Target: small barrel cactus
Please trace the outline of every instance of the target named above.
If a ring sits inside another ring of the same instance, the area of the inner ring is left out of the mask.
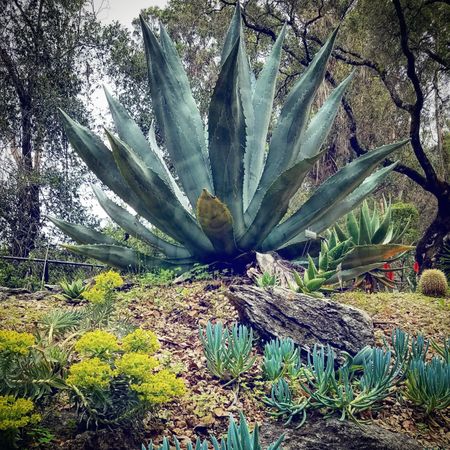
[[[438,297],[443,297],[447,294],[448,285],[447,280],[445,274],[440,270],[434,269],[430,269],[424,271],[421,276],[419,282],[418,286],[419,292],[427,296]]]

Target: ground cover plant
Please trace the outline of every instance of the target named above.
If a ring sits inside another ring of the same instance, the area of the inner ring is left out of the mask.
[[[306,422],[320,401],[327,402],[319,408],[323,414],[330,413],[335,417],[351,413],[361,422],[372,421],[389,429],[409,433],[425,445],[445,447],[450,440],[444,424],[448,417],[448,409],[438,409],[446,399],[439,388],[430,396],[425,380],[432,371],[435,378],[443,380],[441,366],[434,368],[433,358],[448,359],[449,312],[448,302],[416,294],[398,294],[380,293],[369,295],[362,292],[338,294],[336,300],[347,301],[367,310],[374,318],[377,334],[377,355],[386,357],[389,351],[392,364],[402,357],[402,367],[411,361],[413,351],[422,358],[424,351],[419,351],[418,336],[423,331],[427,349],[424,374],[413,374],[393,369],[397,374],[394,380],[389,379],[390,371],[383,372],[386,384],[377,385],[374,378],[366,381],[366,386],[380,390],[363,390],[361,379],[364,373],[360,366],[372,358],[363,354],[350,363],[348,376],[349,388],[339,392],[346,375],[341,366],[328,376],[328,384],[324,383],[324,392],[320,396],[314,366],[314,358],[320,373],[326,373],[327,349],[314,348],[309,361],[307,353],[287,340],[274,341],[263,347],[253,335],[250,353],[247,336],[246,345],[240,347],[244,363],[256,358],[253,364],[233,382],[230,375],[220,377],[210,371],[199,334],[199,325],[205,335],[209,320],[222,324],[222,336],[231,331],[237,320],[236,312],[224,295],[226,285],[223,281],[197,281],[190,285],[142,287],[138,284],[129,292],[116,291],[116,312],[102,335],[94,339],[86,338],[72,351],[73,363],[93,360],[107,372],[110,358],[120,361],[122,357],[116,354],[117,339],[111,338],[111,331],[117,327],[113,323],[128,312],[134,325],[139,325],[143,330],[152,329],[158,335],[161,348],[158,352],[160,363],[182,378],[188,394],[155,410],[150,421],[144,417],[145,435],[137,438],[133,448],[139,448],[141,442],[147,444],[152,439],[156,447],[165,435],[174,446],[173,436],[186,436],[195,441],[198,437],[209,440],[209,434],[213,433],[218,439],[226,431],[230,414],[237,418],[240,411],[244,413],[252,430],[254,422],[265,423],[273,413],[283,424],[292,415],[292,425],[299,426],[306,412]],[[11,298],[4,303],[4,313],[10,317],[16,315],[16,323],[22,323],[22,331],[33,331],[33,321],[43,319],[37,316],[30,301]],[[62,448],[72,448],[77,430],[61,432],[50,426],[54,443]],[[58,413],[37,402],[36,412],[42,416],[41,426],[49,428],[49,415],[58,417]],[[71,405],[69,410],[76,421],[75,399],[63,396],[54,405],[64,411]],[[120,347],[133,354],[140,348],[122,338]],[[44,302],[45,316],[56,306],[61,305],[61,299]],[[408,333],[391,335],[395,326],[400,327]],[[136,371],[143,365],[134,361],[129,370]],[[272,400],[272,391],[274,387],[274,404],[264,405],[263,399]],[[302,385],[317,397],[310,401]],[[117,426],[110,436],[118,436],[119,430],[129,427]],[[357,400],[354,409],[350,395],[351,391]],[[92,306],[74,306],[75,312]],[[155,339],[146,341],[154,351]],[[98,435],[107,440],[99,425]],[[30,312],[30,323],[22,320]],[[434,410],[427,415],[427,410],[431,405]],[[221,338],[221,342],[227,348],[227,341]],[[360,407],[362,400],[368,409]],[[54,340],[59,343],[58,331]],[[52,448],[50,443],[41,448]],[[320,364],[323,353],[324,365]],[[350,369],[357,365],[359,370]],[[423,399],[429,399],[429,406]]]

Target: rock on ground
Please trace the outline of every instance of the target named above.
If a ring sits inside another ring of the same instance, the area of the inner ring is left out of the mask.
[[[329,344],[336,352],[345,351],[351,354],[355,354],[364,346],[374,344],[373,323],[368,314],[356,308],[325,299],[317,299],[282,288],[262,289],[255,286],[232,285],[227,295],[238,311],[242,322],[248,324],[257,331],[262,338],[266,340],[274,338],[291,338],[297,344],[303,347],[310,348],[315,344]]]
[[[279,422],[267,424],[262,428],[262,436],[263,448],[267,448],[269,444],[276,441],[281,434],[286,434],[282,446],[283,450],[408,450],[420,450],[424,448],[411,438],[403,434],[392,432],[373,424],[358,424],[333,418],[324,419],[318,416],[309,417],[304,425],[297,430],[293,426],[285,427]]]

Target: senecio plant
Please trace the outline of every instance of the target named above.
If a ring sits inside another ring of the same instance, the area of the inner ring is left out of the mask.
[[[214,436],[211,437],[212,449],[215,450],[263,450],[260,441],[259,425],[256,425],[254,431],[250,432],[245,416],[240,411],[239,416],[239,424],[236,423],[232,416],[230,417],[228,429],[226,437],[221,439],[220,443]],[[162,445],[156,448],[151,442],[146,448],[143,444],[141,450],[181,450],[180,442],[174,437],[174,442],[175,446],[171,447],[168,439],[164,438]],[[194,447],[191,441],[187,441],[186,450],[209,450],[207,441],[202,441],[198,438]],[[267,450],[282,450],[281,445],[284,439],[284,435],[281,435],[275,442],[267,447]]]
[[[305,231],[320,232],[331,226],[338,218],[352,210],[384,180],[395,164],[372,173],[378,164],[407,141],[380,147],[353,161],[327,180],[291,217],[283,222],[291,197],[297,192],[308,173],[326,150],[323,144],[335,118],[341,99],[353,76],[349,75],[332,93],[312,119],[310,114],[315,95],[324,77],[337,32],[333,32],[288,95],[267,141],[281,52],[286,29],[282,29],[262,70],[255,82],[246,53],[241,21],[241,12],[238,4],[222,50],[219,76],[210,103],[206,130],[190,89],[188,79],[174,45],[162,25],[158,40],[148,24],[141,19],[151,91],[153,110],[168,154],[177,174],[171,174],[163,159],[163,150],[158,146],[153,129],[148,140],[120,103],[106,91],[117,134],[106,130],[111,150],[97,136],[62,112],[62,118],[67,135],[73,147],[99,179],[142,217],[174,241],[170,241],[149,229],[125,209],[109,199],[101,189],[93,188],[100,204],[115,222],[130,234],[157,249],[161,257],[147,256],[119,244],[109,237],[83,226],[52,219],[55,224],[81,245],[67,247],[73,251],[123,269],[150,269],[157,267],[186,269],[199,262],[230,261],[251,251],[267,252],[298,244],[306,240]]]

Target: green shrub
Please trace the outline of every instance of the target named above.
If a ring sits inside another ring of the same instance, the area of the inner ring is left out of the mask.
[[[437,297],[444,297],[447,293],[448,287],[448,283],[445,275],[442,271],[435,269],[428,269],[421,274],[420,279],[418,284],[418,288],[419,292],[426,296]]]
[[[417,242],[419,235],[419,213],[415,205],[411,203],[398,202],[391,205],[392,220],[395,229],[405,230],[399,243],[410,244]]]
[[[263,288],[272,287],[277,285],[278,284],[278,280],[276,275],[274,273],[273,275],[268,272],[264,272],[261,276],[257,278],[256,283],[258,287]]]

